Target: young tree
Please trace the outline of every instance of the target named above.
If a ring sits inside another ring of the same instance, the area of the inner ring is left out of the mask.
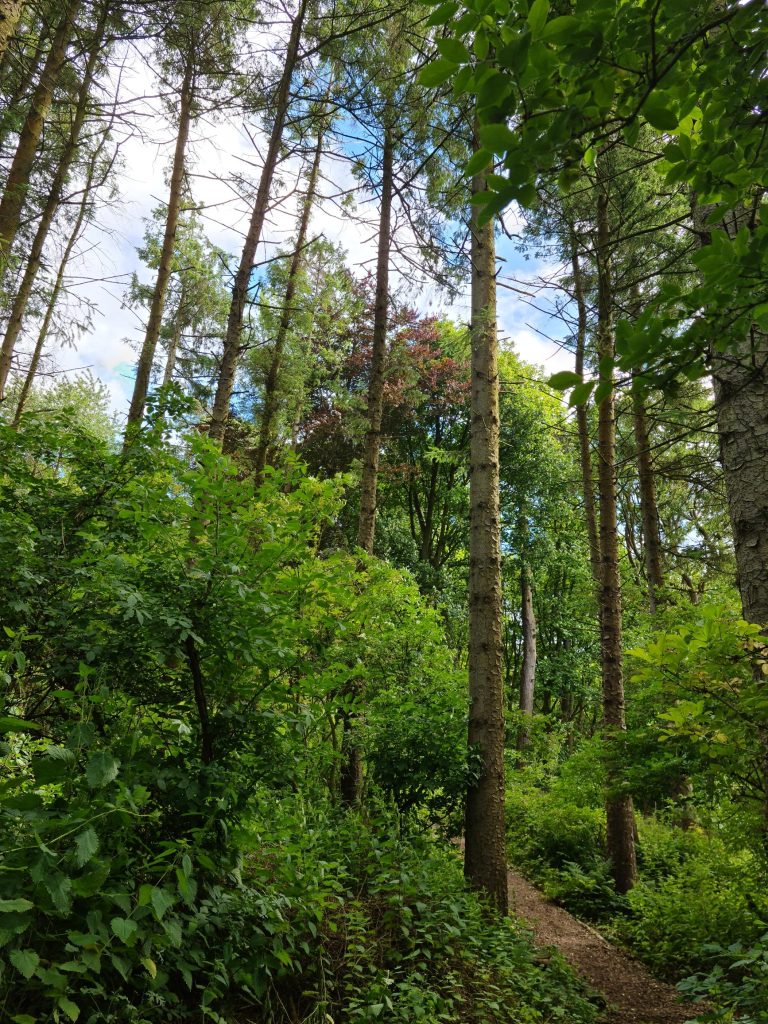
[[[634,886],[637,873],[634,839],[634,821],[632,799],[626,790],[620,767],[620,751],[616,749],[626,728],[624,700],[622,640],[622,616],[616,488],[616,454],[615,395],[611,369],[606,393],[598,405],[598,449],[600,588],[599,592],[604,721],[606,738],[613,749],[608,777],[607,812],[607,842],[614,880],[618,891],[624,893]],[[598,359],[610,365],[615,356],[612,233],[609,210],[610,196],[608,183],[602,171],[598,171],[596,226],[597,299],[598,303],[597,346]]]
[[[504,699],[503,694],[501,572],[499,506],[499,387],[496,315],[496,268],[493,218],[481,223],[474,205],[471,226],[471,370],[469,600],[469,716],[468,743],[479,752],[483,763],[478,779],[468,790],[465,821],[465,874],[471,885],[483,891],[502,914],[508,910],[508,893],[504,812]],[[474,176],[471,189],[475,195],[485,189],[485,175]]]
[[[329,128],[329,116],[326,110],[320,110],[316,142],[307,178],[306,192],[302,199],[294,250],[291,258],[282,311],[277,328],[268,369],[264,379],[258,442],[254,459],[254,471],[259,479],[263,474],[272,437],[274,422],[277,411],[279,377],[291,323],[295,315],[294,304],[298,290],[299,278],[306,255],[305,249],[311,216],[316,197],[325,137]],[[330,86],[323,106],[327,106],[331,90]]]
[[[140,352],[126,426],[126,442],[132,430],[142,422],[155,354],[160,336],[167,294],[173,268],[176,240],[184,200],[185,164],[190,127],[206,106],[206,93],[219,90],[226,70],[231,74],[234,62],[237,20],[248,14],[248,3],[236,2],[183,6],[171,23],[164,28],[162,40],[156,51],[164,76],[168,79],[177,78],[179,68],[182,76],[173,89],[175,115],[177,119],[176,139],[171,169],[164,232],[143,344]]]
[[[220,443],[223,439],[241,350],[245,308],[249,293],[256,252],[261,239],[273,180],[278,161],[291,100],[291,82],[300,59],[302,34],[309,7],[309,0],[299,0],[292,22],[281,75],[273,103],[273,115],[267,148],[249,223],[238,267],[234,278],[231,301],[216,391],[214,398],[209,427],[209,435]]]

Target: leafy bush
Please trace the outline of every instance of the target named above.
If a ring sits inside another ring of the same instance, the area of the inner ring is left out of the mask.
[[[765,896],[764,875],[754,856],[747,851],[734,854],[714,837],[675,836],[660,844],[658,825],[649,848],[641,831],[641,848],[645,851],[640,881],[627,897],[631,914],[614,922],[616,934],[661,977],[676,979],[711,962],[711,944],[716,942],[724,946],[741,941],[748,943],[757,939],[768,921],[768,901]]]
[[[542,964],[527,933],[510,919],[499,921],[486,914],[476,896],[465,891],[458,857],[426,835],[397,837],[396,821],[382,809],[369,818],[345,814],[321,804],[306,809],[287,799],[280,809],[281,826],[275,829],[274,818],[253,826],[245,876],[251,886],[266,893],[278,890],[305,908],[290,918],[290,954],[300,977],[277,983],[274,1002],[293,1006],[300,1020],[314,1008],[334,1019],[359,1023],[377,1020],[397,1022],[457,1020],[474,1024],[512,1019],[528,1024],[565,1019],[576,1022],[593,1020],[596,1013],[580,985],[558,957]]]
[[[752,946],[739,942],[732,944],[726,948],[718,944],[710,944],[703,950],[713,958],[715,965],[709,972],[702,971],[678,984],[678,988],[683,994],[692,998],[709,1000],[717,1008],[699,1018],[703,1022],[723,1022],[737,1019],[742,1024],[765,1024],[768,1020],[768,932]]]
[[[536,869],[544,866],[558,869],[570,864],[575,864],[587,871],[602,863],[606,855],[604,813],[597,808],[576,806],[561,803],[552,793],[512,791],[507,797],[507,829],[511,857],[517,863]]]
[[[402,819],[384,810],[369,820],[333,805],[343,691],[354,678],[373,702],[369,725],[375,754],[389,719],[397,740],[387,757],[418,752],[420,729],[438,734],[427,758],[403,789],[383,755],[373,768],[390,791],[410,802],[455,799],[467,760],[449,764],[464,729],[437,613],[428,609],[408,575],[340,551],[318,557],[319,530],[339,511],[340,482],[317,482],[290,465],[258,487],[200,435],[178,452],[160,420],[123,452],[61,410],[27,417],[18,433],[0,425],[0,556],[4,577],[0,607],[6,649],[0,651],[0,1008],[14,1024],[174,1024],[337,1018],[352,1022],[437,1020],[547,1022],[563,1015],[588,1023],[594,1015],[578,984],[560,962],[538,965],[529,937],[509,922],[494,925],[465,886],[455,857],[422,838],[398,834]],[[398,700],[409,694],[412,707],[398,722]],[[419,694],[425,715],[411,713]]]
[[[616,914],[626,911],[627,904],[625,898],[616,893],[614,882],[610,874],[608,861],[599,861],[587,870],[574,863],[566,863],[558,870],[549,872],[544,881],[544,890],[547,897],[566,907],[573,913],[587,920],[604,921]]]

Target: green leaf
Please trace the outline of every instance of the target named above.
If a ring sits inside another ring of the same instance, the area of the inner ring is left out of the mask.
[[[67,1016],[72,1022],[77,1021],[80,1014],[80,1009],[76,1004],[66,997],[63,996],[58,998],[58,1006]]]
[[[613,379],[601,380],[595,391],[594,400],[595,404],[598,405],[611,394],[613,387]]]
[[[23,719],[7,716],[0,716],[0,734],[29,731],[35,731],[40,729],[40,726],[32,722]]]
[[[574,386],[569,397],[569,407],[575,407],[585,404],[595,386],[596,382],[594,380],[581,383]]]
[[[431,88],[437,87],[445,82],[458,70],[459,66],[456,62],[448,60],[444,58],[440,58],[422,68],[419,73],[418,80],[419,84]]]
[[[479,29],[473,40],[473,48],[475,55],[480,61],[484,61],[489,53],[490,43],[487,33]]]
[[[653,127],[661,131],[674,131],[678,126],[678,117],[668,105],[663,95],[651,93],[643,106],[641,111],[647,122]]]
[[[550,4],[549,0],[534,0],[527,17],[528,26],[534,39],[540,37],[546,23],[550,8]]]
[[[505,124],[497,123],[484,125],[479,128],[479,138],[484,148],[489,149],[498,154],[503,154],[513,146],[517,140],[515,133]]]
[[[494,155],[489,149],[480,148],[470,158],[465,166],[464,173],[468,176],[473,176],[486,168],[493,160]]]
[[[32,1016],[28,1014],[19,1014],[11,1017],[11,1021],[15,1024],[37,1024],[38,1018]]]
[[[99,751],[90,756],[86,769],[87,782],[91,788],[99,788],[114,780],[118,774],[120,763],[109,751]]]
[[[572,371],[561,371],[551,376],[547,382],[548,386],[556,390],[565,390],[582,383],[582,379],[580,375]]]
[[[9,958],[14,967],[28,980],[32,978],[40,962],[39,954],[32,950],[13,949],[9,954]]]
[[[175,902],[175,897],[166,889],[153,887],[151,894],[151,903],[159,922],[162,919],[167,910],[171,908]]]
[[[144,957],[140,961],[150,975],[153,980],[157,977],[157,968],[156,963],[152,959],[148,957]]]
[[[580,19],[572,15],[564,15],[553,19],[546,24],[541,34],[541,38],[545,40],[552,41],[558,40],[570,34],[580,26]]]
[[[45,876],[44,883],[46,888],[50,894],[55,907],[62,913],[67,913],[71,907],[72,899],[72,883],[70,878],[61,872],[55,872]]]
[[[0,913],[23,912],[34,908],[34,904],[25,898],[17,898],[8,900],[0,899]]]
[[[437,48],[443,57],[452,62],[460,64],[468,63],[470,60],[470,55],[466,47],[457,39],[449,37],[437,40]]]
[[[116,917],[110,920],[110,925],[113,932],[119,939],[129,945],[138,930],[137,925],[132,919]]]
[[[99,847],[99,839],[93,828],[90,827],[78,834],[75,840],[76,848],[76,863],[80,868],[91,859],[96,853]]]
[[[434,11],[426,21],[426,25],[430,27],[437,26],[447,23],[459,9],[459,3],[454,0],[450,0],[450,2],[443,3]]]

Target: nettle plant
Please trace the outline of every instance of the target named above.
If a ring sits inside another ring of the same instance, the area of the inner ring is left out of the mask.
[[[762,740],[768,729],[768,694],[764,685],[768,671],[768,646],[760,626],[744,621],[727,606],[710,605],[701,607],[696,621],[659,634],[645,647],[628,652],[639,665],[632,679],[667,707],[659,715],[658,737],[662,741],[673,739],[686,741],[710,764],[715,775],[727,775],[734,791],[750,801],[764,800],[760,768],[764,754]]]

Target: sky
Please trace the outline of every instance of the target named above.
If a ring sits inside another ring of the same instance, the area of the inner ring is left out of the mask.
[[[136,112],[135,129],[119,128],[120,164],[116,179],[116,196],[98,215],[81,240],[66,279],[70,295],[90,304],[91,323],[75,342],[52,354],[55,370],[70,375],[86,370],[106,384],[112,409],[119,417],[125,414],[130,396],[138,344],[144,334],[141,313],[127,307],[124,300],[134,271],[142,281],[152,282],[152,275],[136,256],[152,209],[166,199],[168,170],[174,145],[174,128],[157,99],[140,99],[157,95],[158,85],[150,68],[137,52],[128,53],[119,74],[122,99],[131,100]],[[265,135],[256,127],[217,116],[203,116],[192,129],[188,166],[195,201],[205,207],[203,217],[210,241],[238,257],[250,211],[232,182],[235,175],[257,176]],[[498,288],[499,334],[504,347],[513,347],[525,361],[542,367],[542,377],[572,366],[573,357],[544,336],[558,333],[547,313],[534,310],[516,290]],[[372,267],[376,251],[376,204],[374,196],[358,190],[353,217],[341,215],[334,201],[319,202],[313,215],[309,237],[321,235],[342,245],[352,268]],[[258,259],[269,258],[295,231],[296,201],[283,198],[292,191],[299,168],[298,161],[287,161],[280,171],[280,187],[276,188]],[[410,304],[426,314],[467,322],[469,311],[469,291],[452,302],[433,284],[414,284],[394,260],[391,282]],[[513,276],[533,291],[536,277],[550,268],[525,260],[511,240],[500,236],[497,244],[501,280]],[[349,165],[329,158],[323,165],[321,195],[355,186]],[[520,220],[513,212],[507,220],[514,227]],[[75,314],[77,303],[70,299],[68,308]]]

